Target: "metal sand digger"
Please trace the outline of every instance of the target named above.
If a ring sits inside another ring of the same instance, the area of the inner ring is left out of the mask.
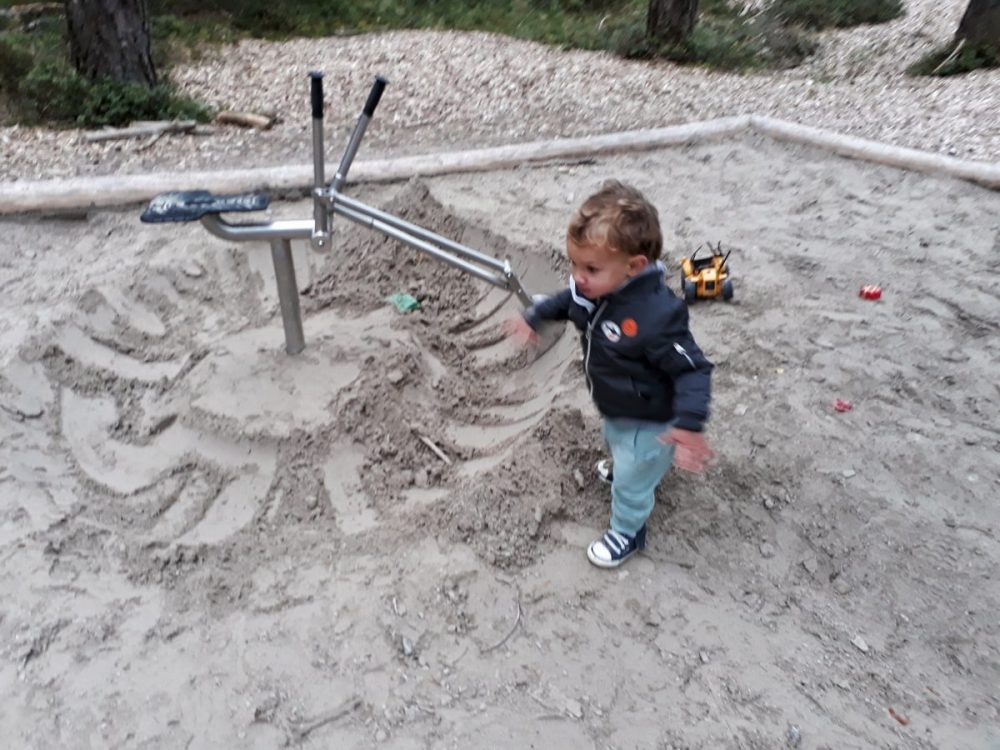
[[[524,306],[532,305],[532,299],[512,270],[509,260],[499,260],[341,194],[349,170],[387,82],[380,76],[376,78],[334,177],[327,186],[324,165],[322,72],[312,72],[311,77],[312,134],[314,178],[313,185],[313,219],[232,224],[221,217],[222,213],[259,211],[268,208],[270,198],[264,193],[218,196],[206,191],[168,192],[154,197],[140,219],[148,223],[200,221],[209,232],[228,241],[270,241],[288,355],[299,354],[305,345],[291,245],[292,239],[309,239],[315,251],[325,252],[330,250],[332,214],[336,214],[393,238],[482,280],[515,294]]]

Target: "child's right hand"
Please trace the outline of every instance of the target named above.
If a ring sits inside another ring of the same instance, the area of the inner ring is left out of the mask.
[[[702,433],[675,427],[659,436],[660,442],[673,445],[675,449],[674,463],[677,468],[692,473],[702,473],[714,456],[714,452],[710,448]]]
[[[512,339],[520,346],[537,345],[539,341],[537,333],[531,327],[520,315],[516,315],[509,318],[504,321],[501,326],[501,330],[505,336]]]

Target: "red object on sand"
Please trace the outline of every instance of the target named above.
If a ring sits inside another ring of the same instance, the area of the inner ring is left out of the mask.
[[[845,412],[853,410],[853,405],[851,402],[837,399],[834,404],[835,410],[839,412]]]
[[[863,285],[860,290],[859,296],[865,299],[872,300],[877,300],[881,298],[882,290],[880,286],[876,285]]]

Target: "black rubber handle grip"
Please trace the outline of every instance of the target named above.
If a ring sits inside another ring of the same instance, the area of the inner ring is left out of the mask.
[[[370,118],[372,117],[382,95],[385,87],[388,82],[383,76],[377,76],[364,107],[363,114]]]
[[[319,71],[314,71],[310,73],[311,83],[311,94],[312,116],[315,119],[322,119],[324,106],[323,99],[323,84],[322,86],[323,73]]]

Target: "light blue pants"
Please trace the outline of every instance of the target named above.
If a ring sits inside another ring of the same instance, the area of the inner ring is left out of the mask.
[[[617,532],[633,536],[646,522],[654,507],[654,492],[663,477],[672,466],[675,446],[659,443],[658,436],[670,428],[670,424],[644,423],[635,420],[604,418],[603,433],[613,458],[612,507],[611,528]]]

